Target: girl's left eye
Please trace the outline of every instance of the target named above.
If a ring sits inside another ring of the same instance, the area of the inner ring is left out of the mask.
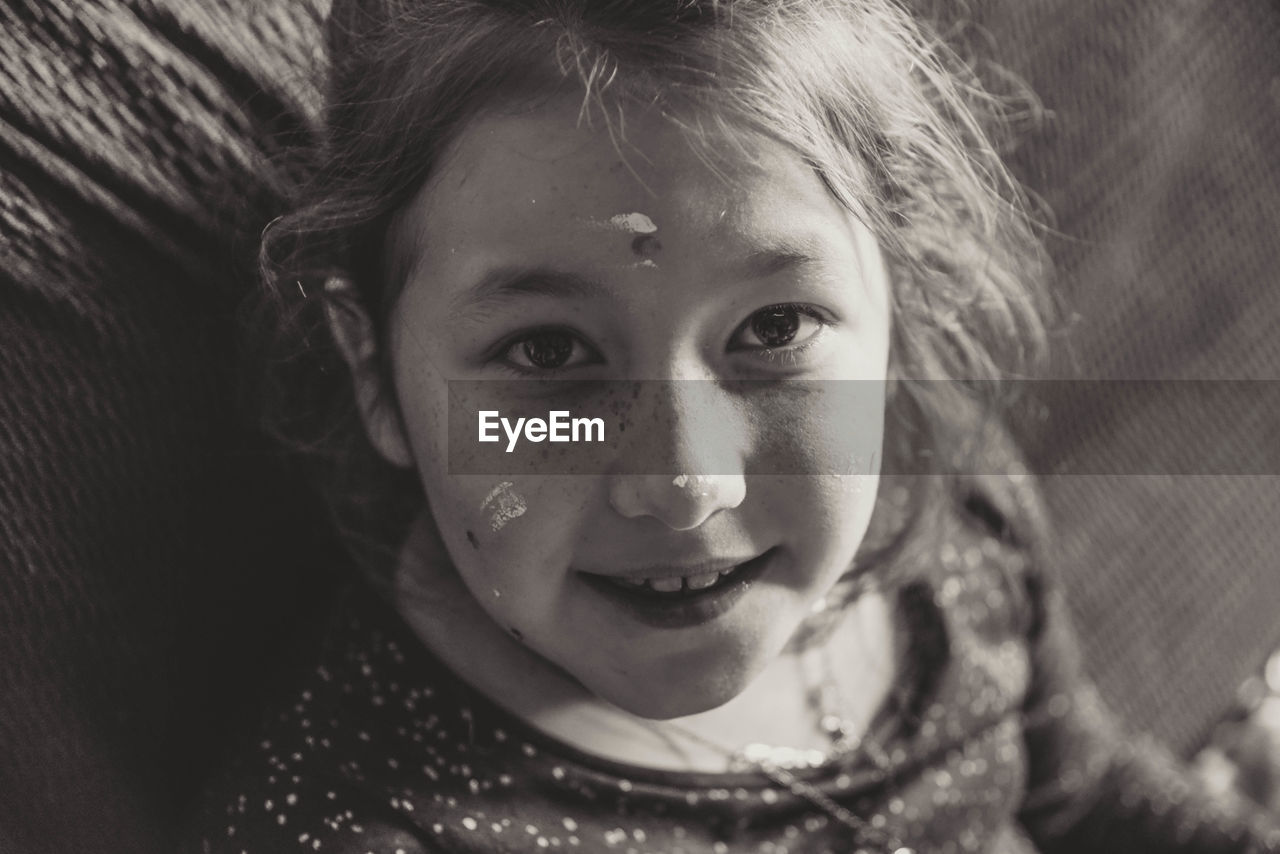
[[[800,304],[777,304],[760,309],[751,315],[735,332],[731,341],[731,349],[765,351],[786,348],[801,348],[818,335],[829,324],[825,317],[812,307]]]
[[[598,359],[595,351],[586,345],[577,335],[563,329],[544,329],[530,332],[510,341],[500,355],[501,360],[514,369],[528,373],[543,372],[553,372],[592,363]]]

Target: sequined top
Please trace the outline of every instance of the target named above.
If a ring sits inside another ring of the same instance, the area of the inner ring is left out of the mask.
[[[570,851],[677,854],[747,852],[778,854],[908,851],[945,852],[1280,852],[1278,823],[1196,788],[1174,760],[1152,742],[1121,733],[1080,669],[1061,596],[1031,567],[1024,551],[958,518],[930,541],[893,589],[901,626],[908,626],[911,662],[867,749],[801,775],[804,781],[857,818],[856,831],[807,798],[760,774],[685,773],[633,767],[591,756],[539,733],[472,690],[429,653],[392,608],[371,592],[355,588],[341,602],[318,662],[304,674],[289,702],[271,715],[262,736],[208,791],[191,850],[205,852],[317,851],[388,854]]]

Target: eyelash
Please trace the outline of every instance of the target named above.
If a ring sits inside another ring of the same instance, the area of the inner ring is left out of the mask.
[[[736,328],[730,337],[734,339],[750,326],[752,319],[761,313],[783,309],[790,309],[817,322],[818,329],[801,342],[793,345],[749,347],[733,349],[729,352],[752,352],[769,363],[784,366],[795,366],[799,361],[799,357],[819,342],[825,331],[835,323],[824,312],[810,305],[797,303],[780,303],[761,307],[754,312]],[[513,347],[539,334],[560,333],[573,339],[575,346],[586,347],[598,360],[599,354],[571,329],[555,326],[525,330],[505,340],[495,348],[489,360],[508,372],[521,377],[554,377],[583,366],[579,365],[567,368],[531,368],[511,363],[506,357]]]
[[[796,303],[781,303],[762,307],[754,312],[736,329],[731,337],[735,338],[751,325],[753,319],[763,313],[781,310],[791,310],[818,323],[818,330],[798,343],[771,347],[767,346],[740,348],[746,351],[755,353],[772,362],[782,358],[790,357],[795,365],[795,358],[802,354],[816,344],[823,334],[835,322],[819,310],[811,305]]]
[[[511,363],[507,358],[507,354],[516,346],[540,334],[557,333],[564,334],[573,340],[575,346],[586,348],[598,359],[598,353],[575,332],[563,327],[549,326],[525,330],[507,339],[495,349],[494,354],[490,361],[494,362],[499,367],[517,376],[524,377],[552,377],[560,375],[581,366],[576,366],[569,368],[532,368]]]

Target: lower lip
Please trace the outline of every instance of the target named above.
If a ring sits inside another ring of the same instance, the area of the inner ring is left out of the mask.
[[[758,557],[737,566],[731,576],[711,588],[676,598],[660,598],[659,594],[648,593],[642,588],[625,588],[600,576],[580,572],[581,577],[590,587],[638,621],[651,627],[667,629],[689,628],[710,622],[731,610],[757,579],[761,577],[770,563],[775,550],[771,549]]]

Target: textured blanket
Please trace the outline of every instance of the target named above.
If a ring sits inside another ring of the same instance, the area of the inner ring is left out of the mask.
[[[256,240],[292,177],[277,165],[285,145],[310,133],[316,109],[322,0],[183,2],[179,0],[0,0],[0,757],[0,851],[143,851],[158,847],[211,759],[251,711],[268,653],[313,599],[337,553],[293,474],[275,465],[238,403],[233,310],[249,287]],[[1056,376],[1266,378],[1280,376],[1280,157],[1280,5],[1264,0],[977,0],[967,5],[986,52],[1028,80],[1050,113],[1012,156],[1019,173],[1056,213],[1059,290],[1081,319],[1062,333]],[[1242,435],[1230,419],[1187,421],[1161,409],[1166,403],[1054,386],[1038,392],[1046,414],[1021,427],[1032,461],[1042,470],[1103,472],[1046,478],[1045,488],[1062,536],[1057,558],[1100,688],[1123,714],[1186,752],[1202,738],[1239,683],[1280,639],[1280,485],[1275,477],[1124,476],[1126,455],[1151,445],[1228,447]]]

